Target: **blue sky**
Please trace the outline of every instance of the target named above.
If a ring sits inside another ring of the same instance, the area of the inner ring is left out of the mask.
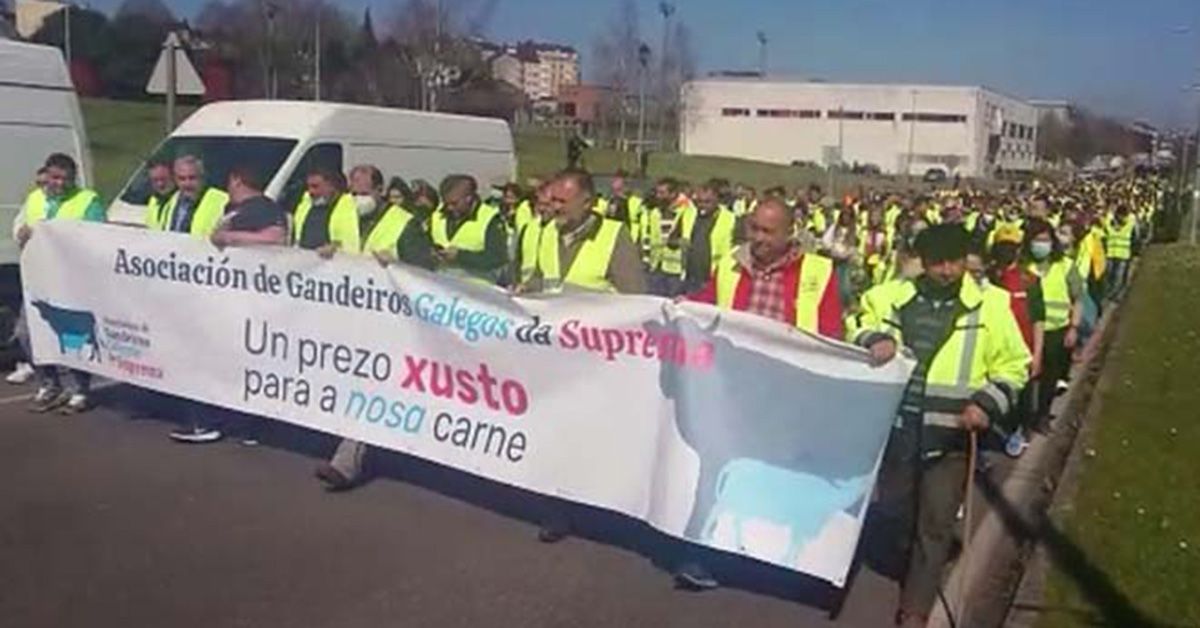
[[[758,52],[755,31],[762,29],[768,34],[771,72],[834,81],[887,81],[982,84],[1025,98],[1068,99],[1104,112],[1171,126],[1194,125],[1200,94],[1188,95],[1181,90],[1185,84],[1200,83],[1200,0],[675,0],[677,15],[690,25],[701,70],[756,67]],[[497,0],[486,34],[497,41],[530,38],[573,44],[584,54],[585,81],[593,39],[616,11],[620,0]],[[652,44],[661,38],[661,18],[657,12],[658,0],[640,0],[642,35]],[[328,0],[358,11],[371,4],[377,26],[382,26],[400,0]],[[191,15],[203,0],[164,0],[180,14]],[[112,8],[121,0],[92,0],[95,7]]]

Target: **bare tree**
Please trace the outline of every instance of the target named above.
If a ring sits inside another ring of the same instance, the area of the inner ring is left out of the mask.
[[[677,141],[678,126],[682,118],[681,97],[683,85],[695,77],[696,67],[696,56],[690,29],[681,17],[675,22],[663,63],[665,77],[661,90],[661,105],[664,109],[663,120],[667,127],[665,135],[667,144]]]
[[[619,146],[625,146],[627,138],[627,128],[630,115],[629,106],[632,94],[636,94],[642,70],[638,58],[638,49],[642,44],[637,6],[634,0],[622,0],[603,32],[593,41],[593,51],[598,82],[610,88],[601,104],[601,116],[607,119],[615,118],[618,122]]]
[[[495,8],[495,2],[464,0],[406,0],[395,8],[389,30],[390,35],[403,50],[420,80],[422,108],[439,108],[437,102],[440,97],[468,87],[472,84],[490,79],[490,71],[477,40]]]

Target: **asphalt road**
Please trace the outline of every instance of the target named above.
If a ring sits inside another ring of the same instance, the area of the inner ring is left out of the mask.
[[[260,447],[248,448],[233,440],[202,446],[174,444],[167,439],[170,422],[145,417],[135,391],[119,386],[99,393],[103,406],[80,416],[38,415],[26,411],[28,388],[0,389],[0,457],[7,473],[0,487],[0,627],[277,626],[300,627],[459,626],[756,626],[839,626],[876,628],[887,624],[896,596],[896,584],[866,568],[857,576],[839,622],[830,624],[824,609],[826,590],[809,579],[740,559],[715,557],[716,573],[730,585],[701,595],[674,590],[668,574],[656,565],[674,550],[670,542],[637,522],[602,512],[577,513],[582,535],[549,547],[536,541],[536,501],[516,491],[499,488],[456,471],[394,455],[378,460],[379,477],[352,493],[327,495],[310,475],[319,457],[334,446],[332,439],[275,423]]]

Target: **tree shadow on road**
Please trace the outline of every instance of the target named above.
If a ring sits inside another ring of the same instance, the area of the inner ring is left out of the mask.
[[[997,512],[1009,533],[1019,540],[1036,542],[1044,547],[1055,568],[1071,579],[1094,610],[1090,612],[1079,609],[1058,609],[1048,606],[1023,605],[1022,610],[1050,613],[1067,612],[1074,615],[1090,615],[1086,625],[1109,626],[1124,628],[1174,628],[1174,625],[1158,621],[1150,617],[1120,590],[1100,567],[1052,521],[1044,510],[1038,508],[1033,515],[1024,513],[1005,498],[995,480],[985,476],[979,480],[979,491],[991,508]]]

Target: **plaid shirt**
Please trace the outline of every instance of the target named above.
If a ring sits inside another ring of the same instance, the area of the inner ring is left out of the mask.
[[[794,263],[800,255],[799,247],[794,247],[787,253],[771,264],[765,267],[757,267],[749,254],[748,248],[744,247],[738,251],[745,254],[739,256],[739,263],[748,271],[751,281],[749,301],[746,311],[761,316],[786,323],[790,323],[787,316],[788,305],[785,298],[786,291],[784,286],[785,268]]]

